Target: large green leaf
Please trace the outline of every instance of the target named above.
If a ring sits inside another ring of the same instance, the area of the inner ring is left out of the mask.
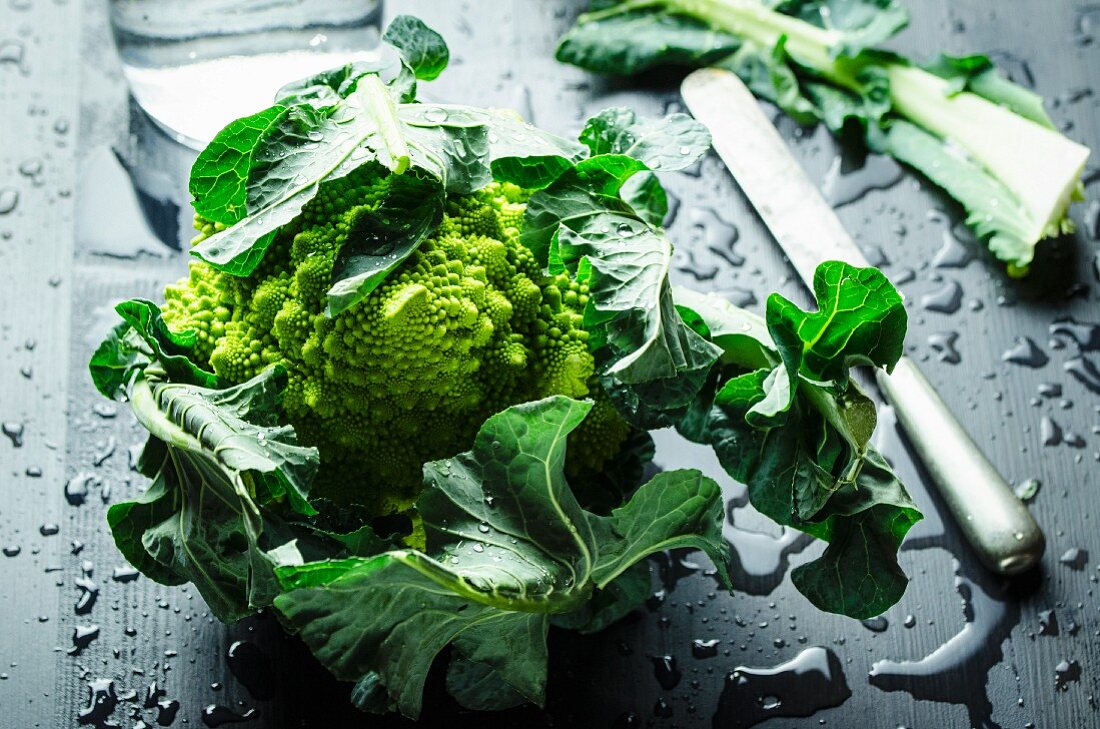
[[[291,538],[282,515],[297,512],[306,516],[315,512],[306,497],[319,460],[316,450],[298,445],[290,426],[279,425],[277,406],[287,375],[276,366],[241,385],[221,390],[153,381],[139,375],[128,391],[135,415],[153,438],[146,450],[145,467],[157,469],[152,486],[136,500],[112,505],[107,516],[119,549],[133,565],[157,581],[167,584],[193,582],[216,616],[225,621],[235,621],[270,603],[277,589],[272,569],[281,559],[276,551]]]
[[[208,387],[217,387],[218,380],[215,374],[202,369],[191,361],[190,355],[195,344],[195,331],[173,332],[165,324],[158,306],[144,299],[132,299],[120,303],[114,307],[124,322],[115,327],[96,350],[89,362],[89,369],[93,382],[101,394],[114,400],[123,397],[135,374],[154,364],[162,372],[176,381]]]
[[[529,200],[523,242],[549,263],[551,270],[567,270],[588,285],[590,297],[584,312],[584,325],[590,334],[589,343],[606,386],[618,404],[640,428],[667,425],[694,400],[720,350],[684,324],[673,304],[668,278],[673,248],[664,233],[622,200],[620,192],[626,179],[648,170],[642,162],[623,155],[601,154],[583,161]]]
[[[423,682],[436,655],[450,643],[465,661],[451,678],[462,700],[479,706],[488,701],[509,702],[516,694],[540,704],[545,686],[545,633],[548,615],[580,610],[651,552],[678,547],[702,548],[716,563],[724,579],[728,574],[728,551],[721,538],[722,507],[719,486],[693,470],[661,473],[607,517],[587,512],[579,505],[563,475],[567,437],[580,423],[592,405],[559,396],[512,407],[485,421],[470,452],[424,466],[425,488],[417,506],[427,533],[427,554],[402,549],[371,558],[280,567],[277,573],[286,591],[274,604],[319,658],[340,679],[358,681],[375,674],[401,712],[414,717],[419,714]],[[502,697],[485,699],[485,681],[504,681]]]
[[[658,119],[639,119],[633,110],[625,107],[612,107],[604,110],[588,120],[580,135],[580,139],[589,149],[592,155],[622,155],[636,159],[644,164],[649,170],[668,171],[684,169],[694,163],[708,151],[711,145],[711,136],[707,128],[686,114],[676,113]]]
[[[753,507],[770,518],[831,543],[824,556],[799,568],[792,576],[796,586],[819,608],[856,617],[876,616],[899,599],[908,580],[897,565],[897,550],[906,532],[921,516],[889,467],[868,443],[875,426],[875,405],[849,380],[848,367],[859,362],[890,368],[901,354],[906,319],[900,297],[878,271],[829,261],[819,268],[814,285],[820,309],[805,313],[786,300],[772,295],[764,321],[714,298],[677,290],[675,294],[688,322],[725,349],[718,370],[712,377],[710,398],[702,397],[676,427],[689,439],[712,445],[725,470],[747,486]]]
[[[388,191],[377,209],[362,212],[349,227],[346,241],[338,254],[333,270],[332,285],[327,294],[326,313],[334,317],[359,302],[378,286],[388,274],[404,262],[431,233],[442,216],[445,196],[441,187],[430,180],[424,180],[414,173],[391,179]]]
[[[236,275],[247,275],[255,269],[278,229],[295,219],[324,183],[341,177],[367,162],[377,161],[397,175],[412,166],[433,178],[450,193],[472,192],[492,180],[488,164],[488,135],[484,112],[461,108],[416,104],[395,104],[376,74],[361,77],[345,99],[322,111],[302,102],[290,109],[254,143],[254,161],[248,171],[246,214],[229,227],[200,242],[192,252],[217,268]],[[221,171],[200,159],[192,170],[192,188]],[[222,189],[212,182],[206,195],[223,196]]]
[[[781,13],[795,17],[836,34],[835,44],[831,49],[832,55],[854,57],[864,50],[878,45],[886,41],[907,25],[909,19],[908,12],[899,0],[782,0],[773,7]]]
[[[662,64],[694,66],[707,65],[731,53],[740,46],[741,41],[733,34],[715,29],[711,24],[674,11],[647,7],[642,3],[623,3],[621,11],[614,8],[605,13],[595,12],[581,16],[577,24],[560,40],[556,53],[557,60],[600,73],[620,75],[631,75]]]
[[[839,261],[825,261],[815,270],[813,291],[820,308],[817,312],[805,312],[779,294],[772,294],[767,305],[767,325],[779,349],[797,350],[798,370],[811,379],[845,381],[849,367],[861,364],[884,367],[889,370],[902,355],[907,319],[902,297],[883,274],[874,268],[858,268]]]
[[[417,18],[407,15],[397,15],[383,34],[383,40],[401,51],[405,61],[412,70],[416,78],[422,80],[433,80],[446,68],[449,61],[449,49],[441,36]]]

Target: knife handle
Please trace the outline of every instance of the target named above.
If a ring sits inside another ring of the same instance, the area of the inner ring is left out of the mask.
[[[955,418],[913,361],[903,356],[890,375],[876,369],[877,382],[885,397],[893,407],[911,443],[932,478],[970,545],[987,568],[1001,575],[1014,575],[1026,571],[1038,563],[1045,549],[1045,537],[1032,515]]]

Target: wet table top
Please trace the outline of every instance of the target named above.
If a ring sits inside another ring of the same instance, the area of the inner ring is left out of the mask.
[[[816,612],[791,586],[787,570],[819,553],[820,545],[770,525],[746,506],[742,488],[730,482],[727,536],[735,550],[737,591],[722,594],[699,555],[672,553],[653,560],[654,595],[641,610],[596,637],[552,632],[549,706],[494,715],[462,714],[431,679],[424,726],[736,727],[763,721],[767,727],[1100,727],[1100,602],[1093,593],[1100,571],[1100,283],[1100,172],[1093,161],[1085,202],[1075,207],[1079,233],[1045,247],[1030,279],[1013,282],[964,231],[957,206],[887,159],[850,159],[822,130],[799,129],[783,118],[778,125],[853,234],[906,294],[911,320],[907,347],[986,452],[1022,493],[1049,537],[1041,570],[1013,581],[992,578],[971,557],[885,413],[877,438],[928,517],[910,535],[900,561],[913,580],[903,600],[879,619],[862,623]],[[114,548],[103,518],[108,504],[145,487],[127,460],[141,433],[128,413],[95,398],[84,364],[111,319],[111,302],[136,294],[152,297],[184,268],[184,256],[167,245],[189,221],[180,185],[190,154],[164,141],[130,108],[100,1],[6,0],[0,10],[0,422],[0,728],[65,727],[84,723],[212,725],[239,720],[254,728],[405,725],[404,721],[365,719],[346,704],[347,688],[332,681],[272,619],[259,617],[228,628],[213,620],[193,589],[161,587],[133,572]],[[674,73],[627,82],[597,79],[551,60],[554,41],[580,10],[579,3],[544,0],[439,3],[401,2],[441,31],[453,48],[453,67],[429,89],[436,98],[516,108],[540,125],[566,134],[603,106],[630,105],[649,115],[680,109]],[[987,51],[1018,81],[1041,90],[1055,120],[1071,137],[1100,148],[1100,6],[1060,0],[1046,3],[928,0],[910,3],[913,20],[898,46],[917,55]],[[676,281],[720,292],[757,311],[773,289],[805,302],[806,293],[714,155],[694,168],[665,178],[675,203]],[[716,466],[703,455],[659,437],[658,463]]]

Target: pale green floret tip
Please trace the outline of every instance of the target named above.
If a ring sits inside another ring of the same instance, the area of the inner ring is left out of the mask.
[[[198,353],[221,378],[240,383],[279,361],[290,373],[283,408],[303,441],[321,449],[323,470],[319,486],[329,498],[366,505],[379,514],[409,510],[420,487],[422,464],[469,449],[480,425],[490,416],[513,404],[557,394],[596,398],[597,406],[570,442],[584,446],[569,450],[573,469],[598,468],[618,451],[630,432],[596,382],[594,362],[581,323],[589,289],[564,275],[545,277],[531,252],[518,242],[528,193],[515,185],[494,183],[472,195],[450,197],[435,233],[364,299],[333,318],[324,313],[335,258],[360,214],[376,209],[389,179],[370,166],[326,185],[296,221],[281,231],[254,275],[237,279],[202,262],[192,262],[189,277],[166,289],[165,319],[174,330],[196,329],[199,341]],[[207,236],[214,226],[200,219],[195,226]]]

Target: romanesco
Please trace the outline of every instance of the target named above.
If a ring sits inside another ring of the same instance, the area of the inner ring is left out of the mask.
[[[376,210],[393,178],[370,164],[325,186],[294,223],[282,229],[254,274],[240,279],[200,261],[191,262],[189,276],[166,289],[165,320],[175,330],[193,329],[198,333],[196,354],[220,377],[237,384],[279,361],[290,373],[283,409],[304,443],[320,448],[324,470],[318,482],[319,495],[364,506],[379,515],[409,510],[419,488],[422,463],[467,450],[485,418],[511,405],[556,394],[597,400],[597,408],[570,440],[571,471],[597,468],[620,448],[631,431],[599,387],[580,316],[588,297],[587,286],[565,275],[546,276],[519,238],[528,192],[509,183],[495,183],[469,196],[450,196],[440,225],[420,247],[361,302],[333,317],[323,311],[337,255],[363,214]],[[197,218],[200,241],[216,228]]]

